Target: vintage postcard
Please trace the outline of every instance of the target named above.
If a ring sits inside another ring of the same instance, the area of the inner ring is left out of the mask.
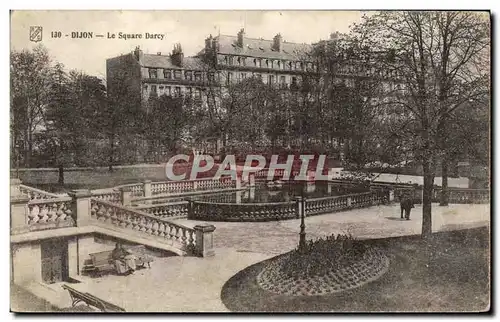
[[[491,17],[486,11],[28,11],[10,11],[10,280],[11,312],[489,312],[491,303],[490,208]]]

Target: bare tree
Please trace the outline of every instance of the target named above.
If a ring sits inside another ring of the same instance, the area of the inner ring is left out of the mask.
[[[405,95],[395,98],[392,103],[402,107],[409,112],[408,120],[411,124],[415,155],[422,164],[424,175],[422,236],[428,236],[432,233],[431,214],[431,200],[437,161],[443,154],[441,139],[448,130],[448,125],[452,120],[451,115],[460,108],[465,108],[469,102],[473,102],[489,94],[489,61],[490,27],[488,15],[475,12],[420,12],[416,11],[408,12],[386,11],[364,18],[363,22],[354,27],[354,32],[365,37],[371,48],[377,48],[382,51],[391,52],[391,56],[380,64],[395,77],[401,79],[405,86]]]

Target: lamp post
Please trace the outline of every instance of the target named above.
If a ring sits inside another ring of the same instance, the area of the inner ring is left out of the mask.
[[[19,143],[17,142],[15,142],[15,146],[16,160],[16,178],[19,179],[19,166],[20,162],[19,151]]]
[[[305,198],[306,200],[304,191],[306,187],[305,185],[305,181],[304,180],[302,184],[301,199],[301,208],[300,206],[301,215],[300,213],[301,219],[300,229],[299,238],[300,236],[299,243],[299,251],[303,253],[304,251],[305,253],[306,246],[305,217],[305,207],[306,205]]]

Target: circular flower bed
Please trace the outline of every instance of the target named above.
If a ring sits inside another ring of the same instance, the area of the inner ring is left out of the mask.
[[[340,237],[312,242],[303,251],[296,250],[269,261],[267,266],[257,275],[257,281],[261,288],[274,293],[289,295],[320,295],[340,292],[359,287],[382,276],[387,270],[389,266],[389,260],[382,249],[366,246],[362,242],[340,236]]]

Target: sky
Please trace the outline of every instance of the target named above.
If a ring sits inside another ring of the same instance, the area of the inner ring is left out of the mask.
[[[329,37],[331,32],[347,32],[352,23],[360,21],[363,12],[357,11],[147,11],[143,11],[12,11],[11,16],[11,50],[30,49],[37,45],[42,44],[47,48],[53,60],[63,63],[67,69],[76,69],[105,79],[105,62],[108,58],[131,52],[136,46],[140,46],[146,53],[156,54],[157,52],[170,53],[175,43],[181,43],[185,56],[194,55],[204,47],[204,39],[211,34],[215,36],[219,33],[229,35],[236,35],[241,28],[245,28],[246,37],[271,39],[279,32],[287,42],[312,43]],[[145,33],[165,35],[163,39],[107,39],[108,32],[118,37],[118,33],[141,33],[145,38]],[[43,26],[42,40],[38,42],[30,41],[30,26]],[[93,32],[94,39],[71,39],[71,32]],[[51,38],[51,33],[61,31],[62,38]],[[95,34],[104,34],[105,38],[96,38]]]

